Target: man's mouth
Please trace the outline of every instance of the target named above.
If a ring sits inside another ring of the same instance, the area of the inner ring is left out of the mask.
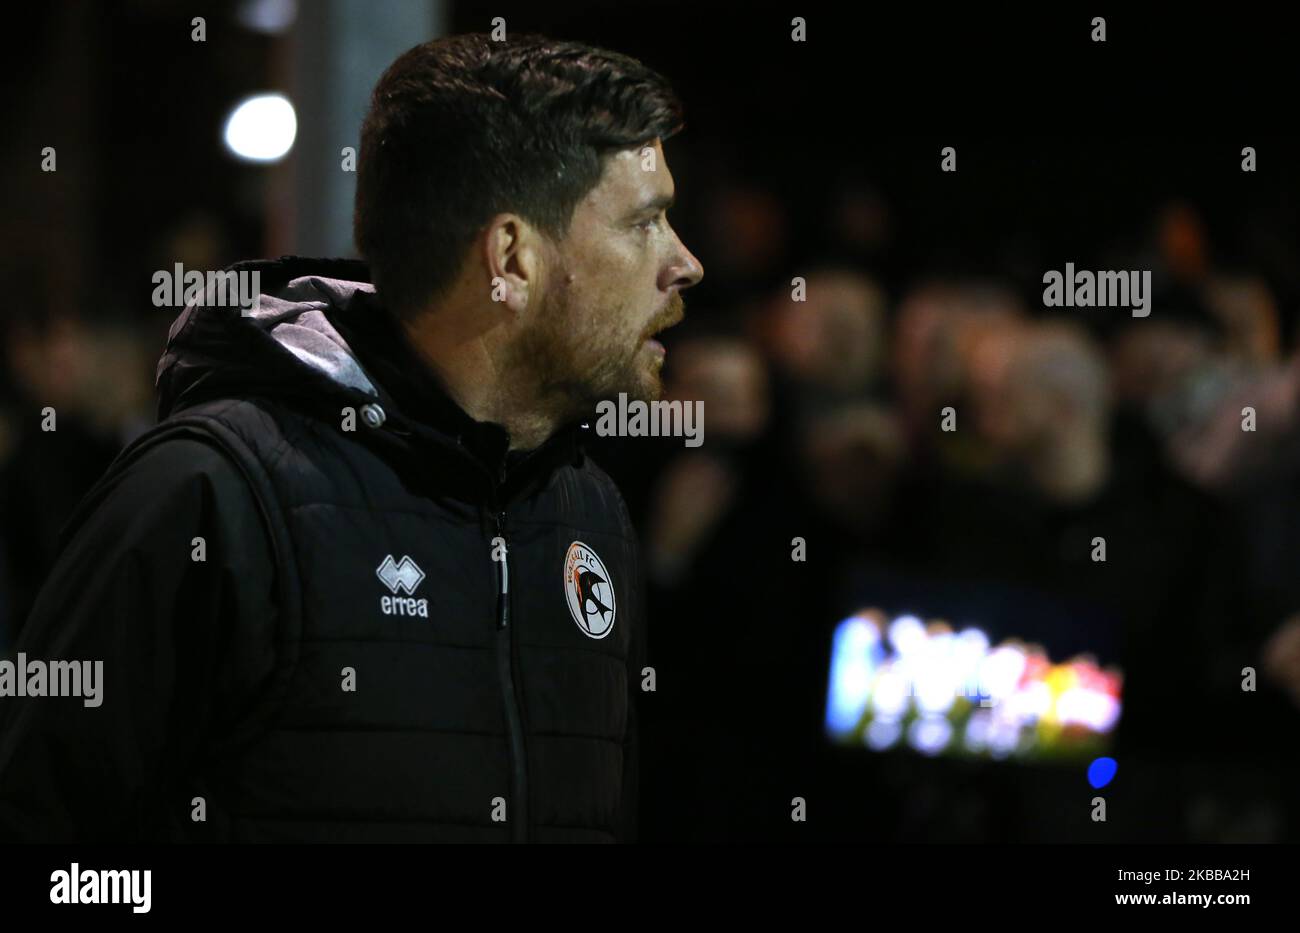
[[[681,322],[684,317],[683,303],[680,296],[675,296],[668,304],[668,315],[662,320],[654,325],[646,334],[643,341],[653,350],[661,355],[665,352],[662,343],[654,338],[659,334]]]

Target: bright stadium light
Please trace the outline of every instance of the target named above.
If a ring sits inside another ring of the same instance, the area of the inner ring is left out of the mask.
[[[239,158],[255,162],[274,162],[284,157],[292,147],[296,134],[296,116],[292,104],[281,94],[263,94],[246,99],[233,110],[225,125],[224,140],[230,151]]]

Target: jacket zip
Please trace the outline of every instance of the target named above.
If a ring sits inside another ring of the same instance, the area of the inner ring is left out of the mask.
[[[527,765],[522,723],[513,669],[512,630],[510,625],[509,594],[508,545],[505,538],[507,514],[504,508],[498,508],[495,516],[497,536],[502,539],[502,558],[498,575],[499,585],[497,604],[497,630],[496,635],[498,672],[503,692],[510,736],[512,774],[511,805],[513,812],[508,815],[512,829],[512,841],[519,843],[528,842],[528,794]]]

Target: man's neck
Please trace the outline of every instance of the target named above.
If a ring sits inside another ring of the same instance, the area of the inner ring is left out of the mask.
[[[490,332],[461,331],[440,327],[432,316],[427,316],[417,324],[402,323],[408,341],[418,356],[430,369],[455,403],[475,421],[500,424],[509,435],[509,450],[530,450],[542,445],[559,427],[558,419],[539,409],[536,394],[519,383],[526,374],[501,365],[499,349],[491,339]]]

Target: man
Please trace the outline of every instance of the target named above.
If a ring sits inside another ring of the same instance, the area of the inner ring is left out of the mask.
[[[633,839],[636,801],[636,709],[646,645],[637,546],[624,503],[610,479],[583,455],[580,434],[597,400],[624,392],[647,401],[659,396],[663,350],[652,336],[682,318],[681,291],[699,281],[703,270],[664,218],[675,192],[661,144],[682,126],[680,106],[662,78],[627,56],[531,36],[500,44],[474,34],[430,42],[404,53],[379,80],[363,130],[355,218],[356,244],[368,263],[290,258],[235,266],[260,275],[262,293],[253,310],[191,305],[175,323],[157,373],[161,424],[123,452],[69,522],[62,551],[16,647],[31,660],[103,660],[100,706],[69,697],[0,696],[0,835],[35,840],[159,839],[258,841],[611,841]]]

